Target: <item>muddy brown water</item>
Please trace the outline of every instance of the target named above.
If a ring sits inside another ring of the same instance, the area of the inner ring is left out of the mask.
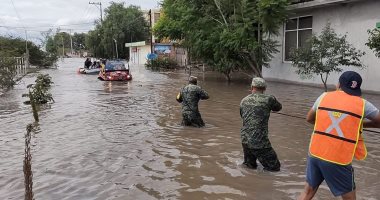
[[[40,114],[39,130],[32,136],[32,163],[35,200],[39,200],[126,199],[186,199],[191,200],[208,199],[294,199],[302,191],[304,184],[307,149],[312,129],[304,120],[273,114],[270,120],[270,139],[282,163],[282,170],[278,173],[271,173],[261,170],[250,170],[241,166],[243,157],[239,134],[241,123],[238,106],[242,98],[248,94],[249,80],[236,81],[229,85],[219,75],[212,73],[198,74],[201,86],[209,92],[212,100],[200,102],[200,110],[208,127],[201,129],[180,126],[180,106],[175,100],[176,93],[186,82],[187,75],[183,72],[163,73],[146,71],[143,67],[132,67],[134,80],[128,83],[98,81],[95,76],[85,76],[76,74],[76,68],[83,64],[81,59],[67,59],[55,70],[42,71],[51,75],[55,84],[51,91],[56,102],[49,107],[43,108]],[[23,159],[24,155],[24,135],[26,125],[34,120],[30,108],[22,104],[25,87],[34,80],[35,75],[28,75],[17,87],[0,97],[0,199],[23,199],[24,193]],[[379,191],[380,187],[380,134],[368,133],[365,136],[369,153],[367,159],[362,162],[354,161],[358,199],[380,199]],[[283,104],[283,112],[303,117],[322,91],[318,88],[277,83],[269,83],[268,93],[274,94]],[[334,199],[327,187],[323,183],[315,199]],[[380,107],[380,97],[375,95],[364,96],[376,105]]]

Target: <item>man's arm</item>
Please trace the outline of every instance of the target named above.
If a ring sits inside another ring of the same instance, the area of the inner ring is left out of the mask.
[[[326,93],[322,93],[324,94],[320,95],[314,103],[312,107],[309,111],[306,117],[306,121],[310,123],[311,124],[315,124],[316,116],[316,111],[318,108],[319,104],[323,97]]]
[[[208,94],[205,90],[201,89],[200,94],[200,99],[205,100],[209,99],[209,95]]]
[[[380,128],[380,114],[376,114],[378,115],[370,120],[365,120],[363,123],[363,127],[366,128]]]
[[[277,112],[281,110],[282,109],[282,105],[273,95],[272,98],[273,96],[272,100],[273,98],[272,108],[271,106],[272,111]]]
[[[316,116],[316,112],[313,108],[311,109],[310,109],[306,117],[306,121],[310,123],[311,124],[315,124]]]
[[[378,108],[377,108],[371,103],[367,101],[365,101],[365,109],[364,113],[366,120],[364,120],[363,125],[364,128],[380,128],[380,113]]]
[[[182,92],[182,88],[181,91],[177,94],[176,99],[178,103],[182,103],[183,101]]]

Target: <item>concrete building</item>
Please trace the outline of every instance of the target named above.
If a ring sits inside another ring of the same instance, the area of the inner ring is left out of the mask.
[[[289,61],[289,55],[290,49],[304,45],[306,40],[314,33],[319,34],[327,23],[331,23],[331,27],[334,28],[337,33],[341,35],[347,34],[348,41],[356,48],[366,52],[366,55],[362,57],[363,63],[368,67],[363,70],[352,68],[344,67],[345,70],[352,69],[358,72],[362,75],[364,81],[362,87],[365,90],[375,91],[380,92],[380,59],[376,57],[374,53],[365,44],[368,39],[368,35],[367,30],[375,28],[377,23],[380,22],[380,0],[298,0],[291,6],[292,14],[289,21],[282,26],[280,33],[277,39],[281,45],[280,51],[270,63],[271,68],[265,68],[263,71],[263,76],[269,79],[273,79],[322,85],[320,78],[316,76],[314,79],[302,79],[295,73],[295,69]],[[328,84],[335,84],[338,82],[339,74],[335,73],[330,76]]]
[[[141,42],[127,43],[126,42],[125,47],[129,47],[130,57],[129,61],[131,64],[142,65],[143,65],[147,63],[147,58],[146,56],[151,52],[151,48],[150,44],[144,41]]]
[[[147,60],[147,56],[150,52],[151,54],[151,46],[150,42],[146,41],[141,41],[139,42],[127,43],[126,42],[125,47],[129,47],[130,57],[130,63],[133,64],[141,65],[146,64]],[[151,9],[149,10],[143,10],[144,15],[145,19],[148,23],[149,24],[151,29],[153,29],[154,25],[157,23],[161,16],[161,14],[160,9]],[[158,42],[154,35],[152,37],[152,45],[153,47],[156,42]]]
[[[159,20],[161,16],[161,10],[159,9],[151,9],[149,10],[145,10],[143,11],[144,15],[145,18],[148,23],[153,22],[150,24],[151,28],[152,29]],[[156,39],[154,35],[153,36],[153,43],[159,42],[160,41],[156,41]]]

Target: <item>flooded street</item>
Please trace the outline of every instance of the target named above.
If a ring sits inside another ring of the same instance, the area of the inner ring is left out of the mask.
[[[96,76],[76,74],[77,68],[82,65],[83,59],[67,59],[56,69],[42,71],[50,74],[54,83],[52,91],[55,102],[40,112],[39,130],[32,137],[32,164],[34,188],[34,196],[36,200],[120,199],[183,199],[187,200],[210,199],[294,199],[302,190],[304,185],[307,150],[313,127],[304,120],[276,114],[272,114],[270,121],[270,138],[282,164],[281,172],[275,173],[247,169],[242,166],[243,156],[240,138],[241,119],[239,113],[239,103],[249,92],[249,80],[234,81],[229,86],[221,76],[214,73],[198,74],[200,84],[210,95],[211,100],[200,102],[200,110],[207,127],[200,129],[180,126],[181,117],[180,106],[175,99],[178,90],[186,84],[187,76],[183,71],[161,73],[148,71],[141,67],[132,67],[133,80],[127,83],[97,81]],[[23,105],[21,94],[25,92],[26,85],[34,81],[35,74],[27,76],[17,87],[0,97],[0,199],[24,199],[24,182],[23,167],[25,126],[34,120],[30,106]],[[369,155],[364,162],[354,162],[358,199],[380,199],[379,189],[380,185],[380,134],[364,132]],[[268,93],[274,94],[283,105],[283,113],[304,116],[318,96],[322,93],[323,89],[279,83],[269,83]],[[315,199],[334,199],[324,182]],[[380,107],[380,96],[372,95],[364,95],[367,100]]]

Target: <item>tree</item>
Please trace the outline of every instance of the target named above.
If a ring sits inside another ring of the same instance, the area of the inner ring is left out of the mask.
[[[303,78],[310,78],[314,75],[319,75],[324,85],[325,91],[327,91],[327,81],[330,74],[334,72],[341,72],[343,66],[352,66],[362,68],[364,67],[360,59],[365,53],[355,48],[346,41],[346,35],[342,36],[338,36],[336,32],[331,28],[330,24],[327,24],[319,36],[313,35],[309,41],[308,45],[303,48],[294,49],[291,55],[291,61],[293,62],[293,66],[297,68],[296,72]]]
[[[20,57],[24,55],[26,51],[25,46],[26,40],[19,38],[0,37],[0,52],[1,53],[3,57]],[[45,52],[41,50],[41,46],[38,46],[32,42],[29,41],[27,42],[28,46],[28,50],[30,59],[29,60],[30,64],[40,67],[47,67],[51,66],[55,63],[57,59],[52,55],[49,53]]]
[[[38,74],[38,75],[35,81],[35,84],[31,84],[26,87],[30,90],[27,94],[23,94],[22,97],[28,97],[29,99],[30,100],[24,102],[25,104],[29,104],[34,103],[37,105],[45,104],[49,102],[54,102],[54,100],[51,93],[50,92],[51,85],[53,84],[52,79],[49,74]]]
[[[268,67],[273,54],[277,52],[278,42],[272,39],[272,36],[277,35],[280,26],[285,20],[288,12],[287,7],[289,4],[288,0],[210,0],[206,1],[202,0],[164,0],[162,4],[164,16],[160,20],[154,29],[155,34],[161,38],[168,37],[173,40],[181,41],[183,45],[189,49],[192,56],[203,61],[212,66],[217,70],[226,75],[227,79],[230,80],[230,74],[232,70],[247,69],[252,69],[254,76],[261,76],[263,66]]]
[[[376,56],[380,58],[380,29],[374,29],[372,30],[368,30],[369,36],[368,42],[366,44],[369,48],[375,52]]]
[[[50,36],[49,36],[46,41],[46,46],[45,48],[47,52],[51,53],[58,54],[58,47],[54,39],[54,37]]]
[[[74,33],[73,37],[72,35],[73,45],[73,49],[77,51],[79,51],[85,48],[85,39],[87,35],[86,33]]]
[[[0,54],[0,88],[2,89],[6,88],[5,89],[13,87],[16,83],[15,80],[16,74],[17,76],[16,69],[14,66],[15,63],[13,59],[7,57],[3,57],[1,53]]]
[[[144,41],[148,38],[149,34],[148,26],[147,22],[144,17],[143,13],[138,6],[134,6],[124,7],[124,3],[119,3],[111,2],[111,5],[105,9],[105,19],[101,22],[97,24],[95,30],[89,32],[85,40],[86,42],[86,47],[90,49],[97,57],[114,58],[116,57],[116,44],[118,50],[119,58],[127,58],[129,55],[129,50],[125,47],[125,43],[140,41]]]
[[[54,36],[54,44],[57,49],[58,56],[59,55],[64,56],[66,56],[62,54],[65,52],[65,54],[71,50],[69,50],[71,46],[70,34],[66,32],[62,32],[59,30],[57,30],[57,32]],[[63,50],[64,47],[64,52]]]

